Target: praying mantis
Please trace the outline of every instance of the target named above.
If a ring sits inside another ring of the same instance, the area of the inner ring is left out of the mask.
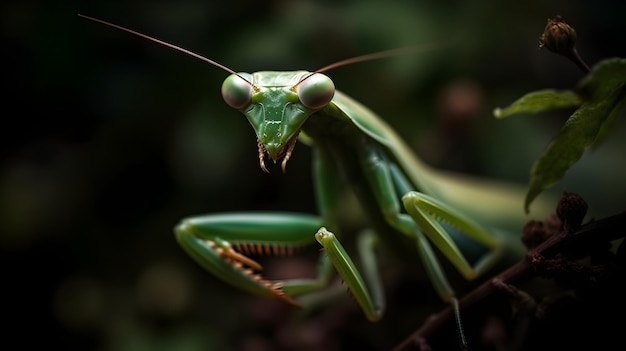
[[[298,296],[314,293],[328,285],[334,269],[338,272],[368,320],[375,322],[383,317],[386,304],[375,252],[388,235],[401,235],[410,239],[436,292],[455,312],[461,343],[466,344],[462,329],[458,299],[439,261],[442,255],[468,280],[476,278],[492,267],[506,251],[519,249],[519,240],[507,237],[506,228],[520,228],[526,219],[522,206],[525,191],[521,188],[484,179],[434,169],[419,159],[388,124],[368,108],[336,89],[333,82],[324,72],[336,67],[363,61],[397,55],[400,51],[389,51],[342,61],[311,72],[307,71],[240,73],[187,50],[117,25],[83,15],[79,16],[123,30],[194,56],[230,73],[223,83],[221,90],[225,102],[248,119],[257,136],[259,165],[267,173],[267,161],[279,162],[284,173],[298,140],[313,148],[313,177],[319,215],[285,212],[220,213],[183,219],[175,228],[175,236],[182,249],[204,269],[225,282],[250,293],[273,298],[298,307]],[[321,246],[317,277],[287,280],[269,280],[262,273],[263,266],[250,256],[266,252],[281,253],[316,242]],[[357,238],[360,266],[356,265],[339,240],[341,229],[338,216],[344,187],[351,188],[367,216],[372,219],[372,227]],[[460,234],[482,245],[487,253],[471,264],[455,240]]]

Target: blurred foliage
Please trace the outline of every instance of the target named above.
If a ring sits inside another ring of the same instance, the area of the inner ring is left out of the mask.
[[[503,108],[497,107],[494,111],[495,118],[503,118],[518,114],[530,114],[543,112],[560,109],[575,108],[580,106],[581,102],[580,96],[574,92],[568,90],[558,91],[551,89],[542,90],[528,93],[509,105]]]
[[[380,324],[369,324],[348,298],[309,315],[280,304],[239,293],[200,270],[175,243],[172,228],[181,218],[199,213],[234,210],[287,210],[315,213],[310,171],[310,153],[304,145],[297,145],[286,176],[276,170],[267,176],[259,169],[253,132],[239,113],[230,109],[221,99],[219,90],[226,73],[186,55],[76,16],[78,12],[117,23],[195,51],[239,71],[313,69],[344,58],[404,46],[454,40],[455,46],[433,52],[357,64],[328,72],[338,88],[377,111],[408,140],[425,160],[439,167],[526,183],[533,160],[540,154],[563,121],[535,118],[495,120],[489,112],[526,92],[546,87],[566,90],[582,77],[577,68],[564,60],[537,50],[537,40],[547,18],[559,13],[578,29],[578,49],[591,65],[607,57],[625,57],[623,13],[626,3],[611,1],[530,1],[514,3],[491,1],[260,1],[58,2],[8,0],[0,5],[4,68],[2,83],[5,107],[0,166],[0,244],[3,272],[3,316],[10,326],[4,342],[25,349],[43,348],[110,350],[336,350],[349,347],[363,350],[389,348],[416,328],[426,315],[444,306],[423,278],[417,259],[401,270],[385,269],[389,292],[389,312]],[[624,126],[617,123],[614,135],[573,167],[558,188],[579,192],[597,215],[623,210],[625,167],[617,163],[624,149]],[[288,265],[311,265],[294,258]]]
[[[532,167],[530,183],[525,202],[525,207],[527,211],[530,204],[540,193],[557,182],[564,176],[568,169],[580,159],[587,148],[599,146],[614,130],[614,126],[624,114],[626,106],[626,59],[613,58],[601,62],[593,68],[589,74],[581,81],[578,87],[581,96],[572,91],[561,91],[545,90],[529,93],[525,95],[504,109],[496,108],[494,114],[499,118],[517,114],[524,114],[551,111],[552,109],[577,108]]]

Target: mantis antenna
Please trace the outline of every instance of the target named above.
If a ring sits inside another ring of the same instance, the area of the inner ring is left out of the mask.
[[[195,53],[189,50],[183,48],[158,39],[149,36],[127,28],[102,20],[88,16],[80,14],[77,16],[82,17],[92,21],[98,22],[117,29],[130,33],[157,43],[166,46],[184,53],[199,59],[224,70],[239,77],[249,84],[256,92],[260,90],[251,82],[243,77],[239,74],[233,70],[215,61]]]
[[[372,53],[341,60],[318,69],[303,77],[292,89],[296,88],[298,85],[316,73],[321,73],[339,67],[346,66],[351,64],[396,56],[411,53],[426,52],[437,48],[443,46],[442,44],[434,44],[432,45],[425,45],[413,46]],[[223,65],[218,62],[195,53],[191,51],[175,45],[118,25],[86,15],[78,14],[78,16],[96,22],[121,30],[146,39],[171,48],[179,51],[199,59],[224,70],[239,77],[252,87],[254,91],[259,91],[258,87],[233,70]]]
[[[303,77],[294,87],[298,85],[316,73],[321,73],[332,69],[357,63],[369,61],[412,53],[426,52],[444,46],[443,44],[434,44],[430,45],[422,45],[405,47],[367,54],[341,60],[318,69]]]
[[[367,54],[346,59],[330,64],[319,69],[315,70],[315,73],[319,73],[323,72],[339,67],[361,62],[370,61],[385,58],[391,57],[398,56],[410,53],[414,53],[430,51],[443,45],[439,44],[434,44],[432,45],[423,45],[406,47],[394,49],[373,53]]]

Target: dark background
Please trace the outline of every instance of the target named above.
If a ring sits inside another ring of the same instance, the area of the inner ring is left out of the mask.
[[[424,315],[443,307],[427,282],[414,277],[390,293],[390,312],[379,324],[368,324],[352,302],[340,302],[304,320],[290,307],[239,292],[205,273],[185,255],[174,240],[172,228],[185,216],[222,211],[285,210],[316,213],[310,174],[310,151],[299,143],[284,175],[274,166],[268,176],[258,168],[255,136],[244,117],[223,103],[219,88],[227,73],[191,57],[77,16],[78,12],[123,25],[195,51],[239,71],[315,69],[344,58],[410,45],[439,43],[454,37],[452,48],[364,63],[329,71],[337,87],[381,114],[428,162],[439,167],[526,183],[531,165],[567,117],[567,113],[494,120],[492,109],[509,103],[528,91],[546,88],[572,88],[583,75],[573,64],[537,46],[547,18],[560,14],[578,31],[578,49],[590,66],[605,58],[626,55],[624,15],[626,3],[614,1],[378,1],[130,1],[123,4],[103,2],[4,1],[1,10],[3,124],[0,128],[0,259],[3,279],[2,290],[3,343],[17,349],[110,350],[167,350],[388,349],[421,324]],[[575,191],[586,197],[596,217],[624,210],[624,123],[620,123],[608,143],[588,154],[552,189]],[[290,261],[310,269],[311,262]],[[410,303],[425,307],[417,312]]]

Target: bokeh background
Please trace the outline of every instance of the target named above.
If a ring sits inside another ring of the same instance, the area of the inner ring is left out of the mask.
[[[389,121],[426,161],[438,167],[525,183],[532,163],[567,118],[567,112],[494,120],[492,109],[508,104],[526,92],[544,88],[572,88],[583,75],[572,63],[537,47],[547,18],[560,14],[578,31],[578,50],[590,66],[607,57],[626,56],[626,3],[617,1],[385,1],[129,1],[120,3],[100,1],[6,1],[1,4],[3,122],[0,130],[0,255],[2,274],[2,349],[123,350],[292,350],[389,349],[418,326],[425,315],[443,307],[415,264],[415,273],[390,268],[389,314],[378,324],[369,324],[348,297],[310,315],[279,303],[243,294],[205,273],[183,253],[174,240],[172,228],[185,216],[223,211],[282,210],[316,213],[310,173],[310,151],[299,143],[285,175],[276,166],[268,176],[258,166],[255,137],[245,118],[221,101],[220,86],[227,73],[192,57],[76,16],[81,13],[126,26],[195,51],[239,71],[314,69],[347,57],[411,45],[453,42],[452,46],[431,52],[356,64],[329,72],[338,88],[366,104]],[[602,216],[622,211],[625,204],[624,123],[619,123],[614,136],[579,162],[553,190],[577,191],[587,199],[594,215]],[[277,271],[310,271],[314,261],[299,259],[274,264]],[[479,340],[484,321],[472,329]]]

